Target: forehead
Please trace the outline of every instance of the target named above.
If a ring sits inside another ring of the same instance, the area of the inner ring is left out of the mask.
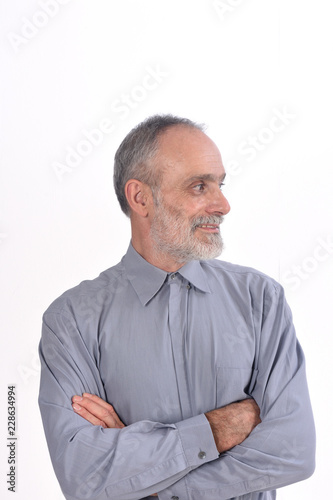
[[[197,129],[181,126],[175,126],[164,132],[159,139],[159,144],[157,158],[158,167],[162,169],[163,175],[163,181],[168,180],[183,181],[187,179],[203,176],[209,176],[218,179],[222,178],[225,173],[220,152],[214,142],[205,134]]]

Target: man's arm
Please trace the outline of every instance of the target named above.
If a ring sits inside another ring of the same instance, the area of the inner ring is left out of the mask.
[[[122,423],[118,423],[118,427],[112,428],[91,425],[74,412],[71,403],[72,396],[76,394],[93,393],[106,400],[104,388],[93,354],[89,351],[77,328],[76,322],[67,311],[49,311],[44,316],[42,337],[40,345],[41,369],[41,380],[39,401],[45,432],[54,469],[64,494],[67,500],[104,500],[113,498],[119,500],[136,500],[155,493],[170,486],[196,467],[218,458],[218,454],[209,424],[205,416],[201,415],[173,424],[163,424],[146,420],[122,427]]]
[[[307,478],[313,473],[315,465],[315,431],[306,378],[304,355],[295,335],[291,312],[285,300],[282,287],[276,285],[275,289],[265,289],[264,309],[254,311],[254,322],[259,335],[259,340],[254,369],[257,373],[255,385],[250,394],[258,404],[262,421],[243,442],[221,455],[219,459],[194,470],[175,484],[159,493],[159,500],[168,500],[173,496],[188,500],[222,500],[241,497],[248,493],[270,491]]]
[[[257,425],[261,422],[260,415],[260,410],[256,402],[252,399],[246,399],[209,412],[205,414],[210,424],[217,448],[220,453],[226,452],[235,446],[241,444],[250,434]]]
[[[222,408],[211,411],[205,414],[210,424],[213,434],[217,449],[221,453],[241,443],[261,421],[259,415],[260,409],[252,398],[235,403],[233,403]],[[123,428],[124,425],[119,418],[112,405],[111,405],[95,395],[85,393],[81,396],[76,395],[72,399],[72,407],[75,412],[93,425],[101,426],[104,428]]]
[[[246,399],[206,413],[205,415],[210,425],[218,452],[222,453],[243,442],[257,425],[261,422],[260,415],[260,410],[256,402],[252,399]],[[94,425],[98,425],[104,428],[123,428],[124,425],[119,418],[112,405],[106,402],[96,395],[85,393],[81,396],[75,395],[72,399],[72,406],[74,411],[86,420]]]

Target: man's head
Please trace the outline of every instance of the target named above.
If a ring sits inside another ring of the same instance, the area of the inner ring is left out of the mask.
[[[219,230],[223,217],[230,209],[228,202],[220,190],[225,174],[219,150],[203,131],[203,127],[189,120],[168,115],[151,117],[131,131],[121,144],[116,154],[114,179],[116,192],[123,211],[132,218],[132,242],[136,249],[149,261],[160,267],[166,268],[166,262],[173,262],[172,268],[179,266],[190,260],[213,258],[220,254],[222,249],[222,242]]]
[[[162,175],[162,171],[158,168],[154,160],[158,150],[158,139],[168,128],[182,125],[183,126],[203,131],[204,127],[188,119],[170,115],[154,115],[139,124],[129,132],[120,145],[115,155],[114,170],[114,186],[116,194],[122,210],[128,216],[130,216],[131,210],[125,195],[125,186],[128,180],[132,179],[136,179],[149,185],[154,194],[159,189]]]

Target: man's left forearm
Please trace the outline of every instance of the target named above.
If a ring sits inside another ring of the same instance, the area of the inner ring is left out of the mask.
[[[262,415],[262,423],[256,427],[245,441],[223,454],[216,460],[202,466],[190,472],[187,476],[159,494],[160,500],[169,500],[172,495],[182,497],[185,491],[187,500],[224,500],[244,495],[250,493],[276,489],[307,478],[313,473],[314,467],[315,443],[315,434],[312,413],[306,386],[301,387],[297,384],[291,384],[289,391],[298,390],[298,400],[293,408],[289,407],[289,413],[283,412],[279,413],[278,407],[272,408],[266,415]],[[289,401],[283,397],[281,403],[283,410],[287,408]],[[299,372],[296,378],[302,378],[304,373],[302,368],[303,375]]]

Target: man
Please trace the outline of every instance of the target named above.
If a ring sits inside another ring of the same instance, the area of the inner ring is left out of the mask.
[[[219,150],[198,125],[188,120],[167,115],[151,117],[130,132],[116,152],[114,177],[115,189],[122,209],[131,221],[132,239],[127,253],[119,264],[107,270],[94,280],[85,281],[56,300],[45,313],[40,351],[42,366],[39,402],[53,465],[64,494],[68,500],[80,499],[101,500],[105,499],[134,500],[156,496],[163,500],[274,499],[276,488],[307,478],[314,470],[314,428],[305,375],[304,358],[293,328],[291,315],[279,283],[257,271],[216,260],[223,247],[219,226],[230,207],[221,189],[225,174]]]

